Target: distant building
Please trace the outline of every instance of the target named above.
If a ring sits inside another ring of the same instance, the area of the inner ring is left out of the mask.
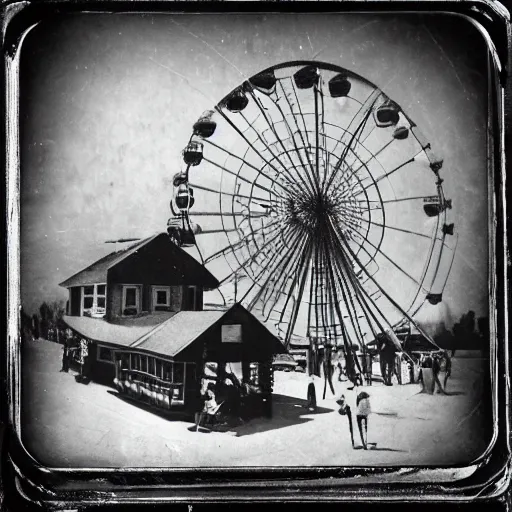
[[[69,310],[64,320],[82,346],[86,343],[88,377],[97,381],[116,386],[121,393],[159,408],[170,410],[196,407],[207,363],[213,363],[219,370],[219,381],[227,363],[238,364],[242,370],[241,381],[251,386],[262,399],[270,401],[272,389],[271,363],[274,354],[286,352],[283,345],[265,326],[239,304],[214,310],[203,310],[203,292],[218,287],[218,281],[208,270],[170,240],[167,234],[159,234],[102,258],[60,284],[69,289]]]

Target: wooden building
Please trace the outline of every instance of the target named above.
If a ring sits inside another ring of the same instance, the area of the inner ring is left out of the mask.
[[[203,310],[203,291],[217,287],[219,282],[199,263],[162,234],[140,242],[129,248],[109,255],[60,284],[69,289],[69,308],[64,320],[76,340],[87,347],[87,373],[89,378],[116,387],[120,393],[164,410],[197,409],[202,386],[208,378],[221,385],[227,372],[226,365],[238,365],[240,370],[239,380],[262,402],[271,403],[272,383],[272,359],[274,354],[286,352],[281,341],[240,304],[223,309]],[[207,375],[206,367],[216,367],[216,376]]]
[[[115,321],[122,318],[139,316],[143,314],[163,312],[176,312],[182,310],[202,310],[203,290],[214,289],[219,283],[215,277],[192,257],[173,243],[166,234],[159,234],[136,243],[124,250],[111,253],[59,284],[69,290],[68,316],[87,316],[95,318],[104,318],[108,321]]]

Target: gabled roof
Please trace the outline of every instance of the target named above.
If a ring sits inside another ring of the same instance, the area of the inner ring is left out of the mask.
[[[173,358],[191,344],[232,310],[241,308],[257,322],[260,322],[241,305],[236,304],[228,308],[221,310],[189,311],[178,312],[167,318],[161,317],[160,322],[152,325],[143,317],[139,319],[131,319],[131,324],[114,324],[101,319],[65,316],[64,320],[68,326],[79,334],[94,341],[105,343],[124,348],[138,349]],[[262,324],[263,329],[281,345],[280,341]]]
[[[59,286],[66,287],[81,286],[99,283],[106,283],[108,270],[119,263],[142,247],[146,245],[161,234],[158,234],[137,242],[119,251],[112,252],[59,284]]]
[[[70,316],[64,316],[63,319],[68,326],[73,330],[86,338],[99,342],[127,347],[131,345],[148,333],[152,331],[168,319],[173,313],[161,313],[156,315],[148,315],[143,317],[126,319],[128,321],[121,323],[110,323],[102,319],[97,319],[88,317]]]
[[[165,256],[169,268],[174,270],[178,279],[187,284],[201,285],[212,290],[218,286],[218,280],[202,265],[195,258],[173,243],[166,233],[160,233],[135,243],[122,250],[114,252],[102,258],[59,284],[65,288],[89,285],[99,283],[106,283],[109,271],[131,256],[136,257],[137,252],[148,249]],[[162,259],[156,255],[156,260]]]
[[[194,341],[207,330],[211,327],[225,315],[227,311],[212,310],[214,311],[181,311],[157,328],[130,346],[171,357],[175,356]]]

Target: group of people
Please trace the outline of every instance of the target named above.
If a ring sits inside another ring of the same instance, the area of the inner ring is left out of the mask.
[[[243,423],[241,416],[241,411],[242,395],[250,393],[250,389],[247,389],[248,385],[240,382],[232,375],[227,375],[221,385],[216,386],[212,381],[208,383],[204,392],[201,396],[202,406],[201,411],[196,414],[196,432],[202,426],[215,421],[221,407],[223,414],[238,423]],[[221,401],[219,402],[215,392],[217,391]]]
[[[435,393],[437,387],[437,393],[444,394],[448,394],[446,390],[448,380],[451,375],[452,367],[451,359],[446,350],[440,352],[431,354],[421,354],[419,362],[420,370],[419,379],[423,387],[422,392],[425,391],[425,386],[426,386],[424,374],[425,369],[431,370],[433,382],[433,392]],[[442,373],[444,374],[443,385],[441,382]]]
[[[75,353],[80,350],[82,351],[79,379],[82,382],[88,382],[92,363],[92,357],[87,350],[82,350],[81,347],[76,347],[72,346],[71,337],[67,336],[64,340],[62,352],[62,359],[60,372],[68,373]]]
[[[353,419],[353,409],[354,411],[356,420],[363,448],[367,451],[368,447],[367,433],[368,431],[368,419],[371,413],[370,395],[365,391],[355,392],[355,406],[350,404],[344,394],[337,401],[337,403],[340,407],[338,411],[339,414],[347,417],[351,439],[352,447],[356,447],[354,438]]]

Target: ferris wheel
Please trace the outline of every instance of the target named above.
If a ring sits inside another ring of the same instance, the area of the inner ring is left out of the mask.
[[[180,246],[196,246],[202,262],[220,281],[219,289],[212,293],[212,302],[220,304],[240,302],[282,338],[286,345],[298,335],[331,346],[362,346],[384,332],[393,333],[406,323],[422,330],[414,318],[422,307],[441,303],[454,257],[457,237],[450,216],[453,204],[445,195],[440,172],[443,164],[410,117],[376,85],[345,69],[326,63],[301,61],[281,64],[267,69],[246,80],[209,111],[205,112],[192,127],[190,140],[183,152],[183,168],[173,179],[175,190],[168,233]]]

